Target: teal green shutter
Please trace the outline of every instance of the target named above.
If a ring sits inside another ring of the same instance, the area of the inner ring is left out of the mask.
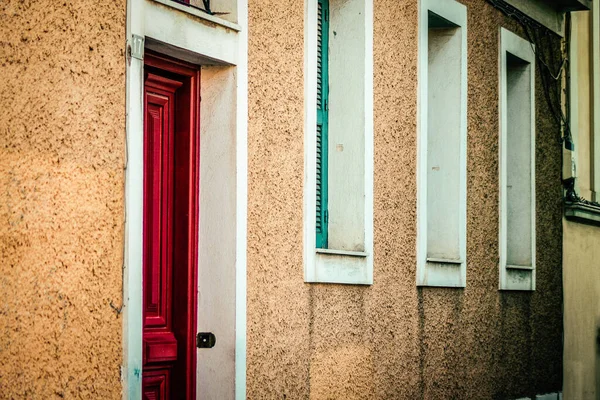
[[[328,195],[328,91],[329,87],[328,80],[328,47],[329,25],[329,0],[318,0],[317,45],[317,130],[316,195],[316,248],[327,248],[328,212],[327,213]]]

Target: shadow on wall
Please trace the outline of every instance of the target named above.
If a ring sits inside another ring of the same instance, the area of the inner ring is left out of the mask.
[[[505,291],[500,293],[500,336],[497,350],[503,367],[500,372],[503,379],[507,384],[502,386],[497,398],[514,398],[527,392],[528,388],[536,387],[534,374],[531,372],[536,370],[533,343],[537,343],[532,330],[533,320],[531,298],[533,292],[521,292]],[[532,393],[534,399],[536,393]]]

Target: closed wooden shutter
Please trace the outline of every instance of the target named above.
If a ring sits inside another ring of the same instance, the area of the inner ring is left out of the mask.
[[[316,171],[317,175],[316,180],[316,248],[327,248],[327,232],[328,216],[327,212],[328,186],[328,93],[329,86],[328,81],[328,47],[329,25],[329,0],[318,0],[317,35],[318,42],[317,47],[317,137]]]

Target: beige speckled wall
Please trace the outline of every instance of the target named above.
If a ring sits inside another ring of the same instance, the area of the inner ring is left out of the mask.
[[[565,324],[564,359],[564,399],[597,400],[600,392],[600,358],[597,340],[600,328],[600,312],[598,305],[600,297],[600,227],[564,220],[564,260],[564,320]]]
[[[116,399],[121,397],[120,368],[122,356],[122,319],[112,308],[121,306],[124,208],[125,70],[124,51],[125,33],[125,0],[104,0],[89,2],[70,0],[57,1],[7,0],[0,4],[0,284],[0,398],[46,399],[57,398]]]
[[[538,75],[537,102],[537,290],[532,293],[498,292],[498,41],[499,25],[520,33],[518,25],[482,0],[464,0],[468,7],[468,202],[467,285],[466,289],[416,288],[416,183],[417,1],[374,0],[374,285],[364,286],[304,284],[302,259],[303,133],[303,1],[249,0],[249,134],[248,277],[248,398],[380,399],[505,399],[559,391],[562,385],[562,331],[560,147],[556,140],[558,129],[548,113]]]

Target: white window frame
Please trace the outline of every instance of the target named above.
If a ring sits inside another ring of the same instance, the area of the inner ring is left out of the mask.
[[[144,62],[138,52],[144,48],[143,39],[155,50],[193,63],[235,66],[235,89],[229,93],[235,101],[231,124],[235,126],[235,261],[235,333],[234,382],[229,382],[233,387],[236,399],[246,399],[246,281],[247,175],[248,57],[248,34],[247,30],[248,10],[247,0],[237,0],[237,24],[167,0],[127,0],[126,34],[127,44],[135,49],[132,57],[128,57],[126,72],[126,140],[127,155],[125,178],[125,234],[123,304],[123,364],[122,368],[123,398],[133,400],[142,398],[142,300],[143,162],[143,120]]]
[[[513,290],[534,291],[536,284],[536,219],[535,162],[535,134],[536,130],[535,121],[535,60],[534,45],[512,32],[504,28],[500,28],[499,81],[499,90],[500,94],[499,105],[499,219],[499,290]],[[531,272],[530,286],[524,287],[509,280],[507,267],[507,223],[508,207],[506,186],[507,182],[507,128],[508,124],[507,105],[507,52],[529,63],[531,116],[530,126],[531,148],[531,216],[531,254],[532,264],[530,268],[523,268],[522,270]]]
[[[418,97],[417,158],[417,263],[416,285],[421,286],[466,287],[466,179],[467,135],[467,7],[453,0],[421,0],[419,11]],[[459,100],[461,105],[460,126],[460,167],[459,190],[460,194],[459,219],[459,250],[460,258],[459,263],[451,263],[435,262],[427,259],[427,231],[428,227],[427,198],[427,164],[428,100],[428,57],[429,11],[430,11],[461,27],[461,95]]]
[[[305,0],[304,65],[305,76],[304,107],[305,116],[304,125],[304,181],[303,244],[304,278],[305,282],[352,284],[362,284],[369,285],[373,283],[373,5],[371,0],[364,0],[365,29],[364,100],[365,119],[364,132],[364,191],[365,195],[364,208],[364,225],[365,235],[364,252],[346,251],[316,248],[316,172],[317,80],[317,0]]]

